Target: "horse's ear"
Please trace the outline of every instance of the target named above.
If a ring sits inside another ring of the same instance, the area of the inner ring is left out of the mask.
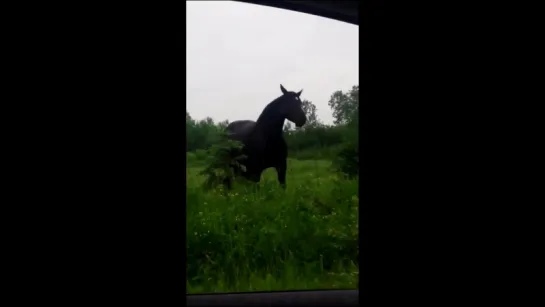
[[[282,86],[284,85],[280,84],[280,88],[283,94],[286,94],[287,92],[287,90]]]
[[[302,93],[303,89],[296,94],[298,96],[299,98]]]

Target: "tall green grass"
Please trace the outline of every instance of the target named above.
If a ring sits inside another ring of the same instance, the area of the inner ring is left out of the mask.
[[[201,186],[204,179],[198,175],[202,167],[188,156],[187,182],[187,291],[193,293],[262,291],[330,288],[356,288],[358,279],[358,208],[359,196],[357,179],[350,180],[333,173],[330,162],[318,160],[288,160],[287,189],[282,191],[277,181],[275,169],[266,170],[259,185],[241,182],[236,184],[234,190],[227,192],[220,189],[205,191]]]

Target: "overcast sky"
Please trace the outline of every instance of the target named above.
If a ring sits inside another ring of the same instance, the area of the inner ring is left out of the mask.
[[[358,26],[317,16],[259,5],[227,1],[187,1],[187,108],[192,118],[202,119],[209,115],[216,121],[250,119],[255,121],[265,106],[281,94],[280,84],[290,91],[298,91],[303,89],[302,99],[310,100],[316,105],[319,119],[326,123],[332,123],[332,113],[327,103],[332,93],[337,90],[347,90],[359,83],[358,74]]]

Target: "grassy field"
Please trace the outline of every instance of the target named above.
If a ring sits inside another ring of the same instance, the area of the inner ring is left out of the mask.
[[[277,182],[275,169],[269,169],[264,172],[259,188],[254,184],[240,183],[225,196],[220,189],[206,192],[200,187],[204,178],[198,175],[201,166],[188,160],[187,179],[187,293],[235,292],[310,289],[352,289],[358,286],[358,181],[344,179],[332,172],[328,161],[310,160],[303,161],[288,160],[287,191],[282,190]]]

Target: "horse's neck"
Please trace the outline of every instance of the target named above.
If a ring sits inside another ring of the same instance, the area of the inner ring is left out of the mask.
[[[280,118],[282,119],[266,120],[261,120],[256,123],[256,129],[258,129],[263,135],[266,139],[272,139],[281,138],[283,134],[283,129],[285,118]]]
[[[266,107],[256,122],[256,129],[259,129],[264,135],[264,137],[268,139],[281,138],[282,136],[283,129],[285,118],[275,114],[275,107],[272,103]]]

